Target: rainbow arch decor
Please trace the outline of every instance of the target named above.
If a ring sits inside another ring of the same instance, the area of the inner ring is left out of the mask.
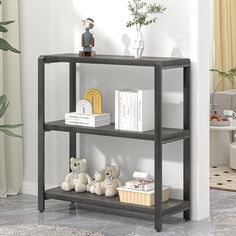
[[[93,113],[93,109],[92,105],[89,101],[85,100],[81,100],[77,102],[76,107],[76,112],[80,114],[84,114],[91,115]]]
[[[85,100],[86,100],[92,104],[93,108],[93,114],[102,114],[102,95],[100,91],[96,89],[89,89],[85,94]]]

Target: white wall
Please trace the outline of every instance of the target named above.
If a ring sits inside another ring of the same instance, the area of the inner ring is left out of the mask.
[[[104,54],[129,54],[131,40],[135,34],[134,29],[127,29],[125,25],[129,17],[126,1],[105,0],[97,1],[90,1],[88,6],[88,1],[76,0],[69,1],[55,0],[48,1],[22,0],[20,4],[21,28],[22,76],[24,127],[25,169],[24,188],[25,192],[33,192],[37,176],[37,59],[40,54],[46,54],[68,52],[78,52],[80,48],[80,36],[83,31],[81,20],[87,17],[91,17],[95,19],[96,52]],[[157,24],[143,28],[145,43],[144,55],[153,56],[161,56],[190,57],[193,63],[192,76],[192,125],[193,129],[192,156],[193,173],[192,182],[192,218],[197,220],[209,216],[208,161],[208,107],[210,55],[209,51],[211,22],[210,21],[210,6],[200,5],[205,1],[172,0],[161,1],[167,8],[167,12],[160,16]],[[153,142],[81,135],[80,143],[81,143],[80,155],[88,159],[91,173],[96,169],[104,168],[108,163],[119,164],[122,169],[122,175],[127,178],[135,170],[141,170],[153,173]],[[102,91],[104,98],[104,110],[111,112],[114,120],[114,89],[126,87],[148,88],[153,86],[153,70],[149,68],[144,69],[129,67],[93,65],[79,65],[78,70],[78,88],[81,94],[90,87],[96,87]],[[46,66],[47,84],[46,82],[47,100],[46,119],[50,120],[63,118],[64,114],[68,109],[68,66],[62,64]],[[47,170],[46,177],[48,185],[57,185],[62,181],[67,170],[68,142],[68,135],[60,133],[47,133],[46,142]],[[178,69],[164,72],[164,124],[174,127],[181,127],[182,121],[182,88],[181,83],[182,71]],[[175,196],[181,196],[182,182],[182,142],[177,142],[164,146],[164,183],[173,186]]]

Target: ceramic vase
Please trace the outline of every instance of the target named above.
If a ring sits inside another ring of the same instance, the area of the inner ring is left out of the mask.
[[[218,108],[219,110],[218,105],[219,104],[210,104],[210,114],[212,115],[213,114],[218,115],[219,113]]]
[[[133,53],[135,58],[141,58],[143,53],[144,47],[144,42],[141,30],[139,29],[137,29],[136,36],[136,38],[134,42]]]

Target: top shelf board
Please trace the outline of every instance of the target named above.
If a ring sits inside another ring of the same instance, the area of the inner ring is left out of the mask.
[[[47,63],[68,62],[81,63],[100,64],[121,65],[142,66],[152,66],[161,65],[163,69],[174,68],[189,67],[190,65],[190,60],[186,58],[174,58],[152,57],[144,57],[137,59],[131,56],[108,55],[97,54],[95,57],[79,56],[79,54],[72,53],[68,53],[66,54],[62,54],[48,55],[40,56],[40,59],[44,60],[46,64]]]

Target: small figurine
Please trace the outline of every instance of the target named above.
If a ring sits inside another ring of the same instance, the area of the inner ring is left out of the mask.
[[[93,110],[93,114],[102,114],[102,93],[97,89],[90,89],[86,91],[85,96],[85,100],[86,100],[92,104]]]
[[[82,35],[81,43],[83,48],[83,51],[80,51],[80,56],[94,56],[96,55],[95,51],[92,51],[92,46],[93,48],[95,43],[94,34],[89,31],[91,29],[94,27],[94,20],[90,18],[85,19],[87,20],[83,20],[85,30],[87,30]]]
[[[85,100],[81,100],[77,102],[76,107],[76,112],[79,114],[84,114],[89,115],[93,114],[93,107],[91,103],[89,101]]]

